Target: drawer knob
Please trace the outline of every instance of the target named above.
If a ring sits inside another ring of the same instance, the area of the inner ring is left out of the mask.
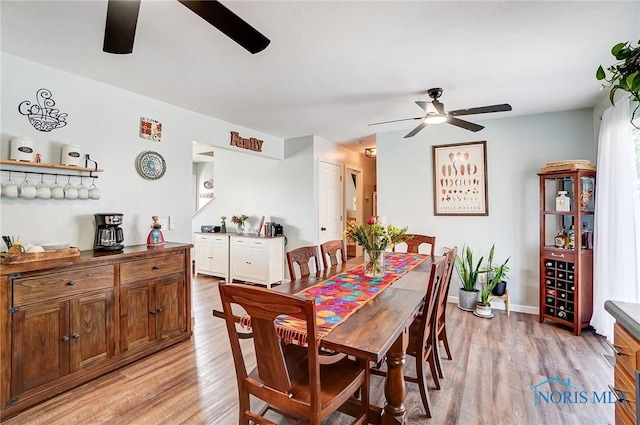
[[[72,286],[76,283],[75,282],[71,280],[72,281],[68,281],[67,284],[68,286]]]
[[[159,313],[162,312],[162,308],[159,308],[155,311]]]
[[[61,338],[63,342],[68,342],[70,338],[69,337],[65,335],[66,336],[64,336]]]
[[[565,257],[564,254],[558,254],[560,255],[553,253],[551,253],[551,256],[554,257],[564,258]]]
[[[156,310],[154,310],[156,309],[152,310],[151,309],[150,314],[156,314]]]
[[[77,339],[81,336],[77,333],[73,333],[72,336],[73,339]]]
[[[152,270],[157,270],[160,268],[158,266],[154,266],[153,265]]]

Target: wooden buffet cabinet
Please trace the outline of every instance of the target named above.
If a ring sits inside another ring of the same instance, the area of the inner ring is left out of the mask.
[[[0,303],[0,419],[4,419],[46,399],[176,343],[190,339],[192,335],[190,277],[190,244],[167,243],[162,247],[133,246],[117,252],[82,251],[80,257],[1,266]]]
[[[614,326],[614,341],[612,348],[615,355],[614,378],[614,385],[609,387],[616,399],[615,412],[615,425],[636,425],[640,407],[637,402],[640,391],[640,304],[608,300],[604,304],[604,309],[615,318],[616,322]]]

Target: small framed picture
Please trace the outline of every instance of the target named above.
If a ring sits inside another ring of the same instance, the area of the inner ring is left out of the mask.
[[[162,129],[162,125],[159,121],[149,118],[140,117],[140,137],[142,138],[159,142],[161,141]]]
[[[487,182],[486,141],[474,142],[433,146],[434,206],[434,216],[488,216]]]

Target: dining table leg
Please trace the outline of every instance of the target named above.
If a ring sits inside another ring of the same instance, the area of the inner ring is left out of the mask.
[[[387,368],[387,373],[384,392],[386,400],[382,415],[381,425],[386,425],[405,424],[405,415],[406,409],[404,405],[404,401],[406,396],[406,391],[403,368],[405,363],[406,352],[409,336],[406,328],[398,337],[389,350],[386,356]]]

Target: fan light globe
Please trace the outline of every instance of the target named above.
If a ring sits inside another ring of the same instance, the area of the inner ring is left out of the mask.
[[[425,117],[424,122],[427,124],[438,124],[443,123],[447,121],[447,116],[443,115],[429,115]]]

